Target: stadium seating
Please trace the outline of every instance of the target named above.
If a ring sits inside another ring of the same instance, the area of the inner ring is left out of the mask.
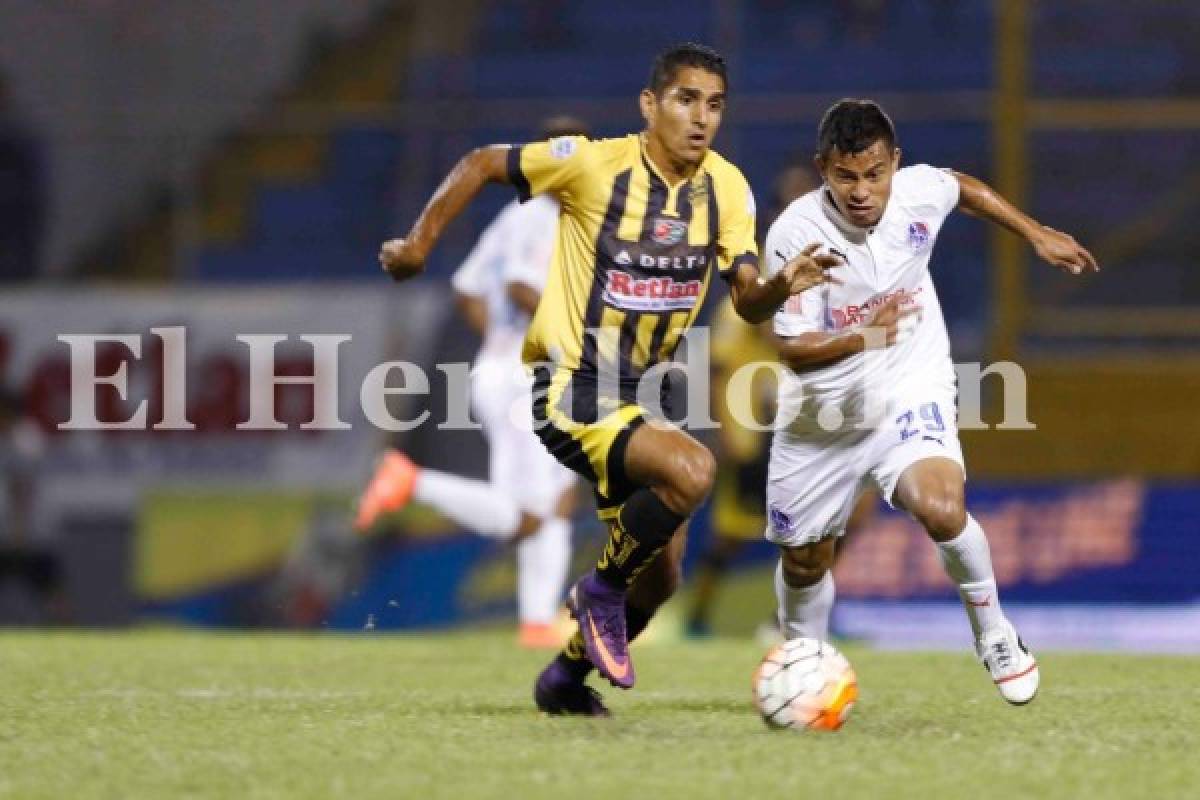
[[[553,99],[630,102],[627,116],[600,121],[601,134],[638,124],[631,98],[643,83],[649,56],[666,42],[687,38],[713,42],[741,41],[744,46],[734,53],[735,105],[717,146],[738,161],[765,205],[774,174],[789,160],[808,151],[818,106],[835,96],[947,91],[979,96],[984,115],[994,79],[994,7],[986,2],[951,3],[927,0],[862,7],[755,0],[739,5],[732,19],[717,19],[714,7],[675,0],[651,5],[504,1],[483,9],[468,56],[426,51],[413,55],[400,91],[408,104],[449,100],[514,100],[550,107]],[[531,130],[501,128],[482,118],[457,130],[402,136],[386,126],[352,122],[333,129],[322,168],[307,181],[266,182],[255,191],[242,241],[209,244],[197,255],[192,275],[198,279],[368,278],[375,245],[411,215],[466,146],[525,138]],[[1152,3],[1127,20],[1119,11],[1081,20],[1061,3],[1037,7],[1031,21],[1031,83],[1039,96],[1078,95],[1132,96],[1164,93],[1189,81],[1170,4]],[[1031,181],[1029,200],[1034,212],[1093,241],[1136,217],[1153,199],[1158,181],[1146,181],[1113,154],[1115,148],[1142,146],[1145,137],[1050,131],[1032,133],[1028,151],[1038,180]],[[935,268],[951,327],[982,333],[987,312],[988,244],[983,227],[955,220],[947,228]],[[909,120],[899,116],[906,162],[940,163],[987,177],[992,167],[990,119],[985,116],[956,122]],[[507,197],[491,192],[456,226],[454,239],[436,253],[429,266],[433,276],[448,276],[480,228]],[[737,100],[744,97],[807,98],[804,111],[783,113],[781,122],[739,121]],[[1185,168],[1188,149],[1177,135],[1149,134],[1153,139],[1162,174]],[[1109,302],[1128,296],[1119,283],[1078,290],[1071,296]],[[1095,207],[1081,205],[1079,197],[1111,189],[1114,171],[1121,176],[1122,196]],[[1155,281],[1148,301],[1168,302],[1178,294],[1178,280]],[[1036,46],[1050,31],[1058,31],[1053,49]],[[418,176],[403,174],[413,158],[422,166]],[[1147,25],[1157,31],[1153,48],[1145,45]],[[1097,36],[1113,43],[1102,51],[1093,47]]]

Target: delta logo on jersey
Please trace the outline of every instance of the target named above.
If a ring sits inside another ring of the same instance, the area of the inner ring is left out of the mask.
[[[635,264],[644,269],[677,270],[692,270],[706,267],[708,263],[707,253],[702,252],[694,252],[690,255],[682,256],[678,255],[670,256],[654,256],[635,250],[636,258],[630,254],[629,249],[623,249],[612,259],[615,264],[623,266],[631,266]]]
[[[931,234],[928,226],[924,221],[917,220],[909,224],[908,229],[908,242],[911,248],[915,251],[920,251],[930,244]]]
[[[699,298],[703,287],[702,280],[678,281],[668,277],[638,278],[619,270],[612,270],[608,272],[603,298],[608,305],[627,310],[642,312],[661,312],[693,309]]]
[[[688,225],[684,221],[659,218],[654,221],[652,232],[652,238],[655,243],[667,246],[674,245],[682,241],[687,232]]]

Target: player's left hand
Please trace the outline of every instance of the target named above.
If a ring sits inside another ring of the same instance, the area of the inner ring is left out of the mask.
[[[830,274],[829,270],[842,264],[841,258],[832,254],[816,252],[821,248],[819,243],[811,243],[797,255],[786,263],[771,279],[785,286],[788,296],[797,294],[824,283],[842,284],[839,279]]]
[[[1037,236],[1031,242],[1038,256],[1048,263],[1074,275],[1090,272],[1099,272],[1099,267],[1095,259],[1088,250],[1081,245],[1070,235],[1046,226],[1042,226]]]

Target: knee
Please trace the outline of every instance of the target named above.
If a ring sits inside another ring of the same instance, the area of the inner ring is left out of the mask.
[[[671,487],[678,501],[684,508],[675,510],[690,513],[701,505],[711,491],[715,480],[716,462],[710,451],[700,445],[676,454],[673,460],[671,472]]]
[[[783,572],[785,584],[794,589],[806,588],[814,585],[820,581],[828,571],[828,567],[822,564],[801,564],[789,563],[785,558]]]
[[[943,488],[942,490],[929,492],[922,497],[913,510],[913,515],[935,541],[947,541],[956,537],[966,527],[966,513],[964,500],[961,488]]]
[[[782,567],[784,582],[793,589],[800,589],[810,587],[821,581],[832,566],[835,540],[829,539],[807,547],[784,550],[782,560]]]

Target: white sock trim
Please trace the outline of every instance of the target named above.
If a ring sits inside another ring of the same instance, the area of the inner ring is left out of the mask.
[[[943,566],[951,580],[960,585],[970,583],[994,580],[989,544],[982,528],[972,516],[968,514],[965,528],[955,538],[945,542],[937,543]]]
[[[989,630],[1003,623],[1005,619],[1000,605],[997,586],[993,572],[988,542],[982,528],[972,516],[968,515],[965,529],[954,539],[937,545],[943,566],[948,576],[956,585],[974,635],[977,640],[985,630]]]

